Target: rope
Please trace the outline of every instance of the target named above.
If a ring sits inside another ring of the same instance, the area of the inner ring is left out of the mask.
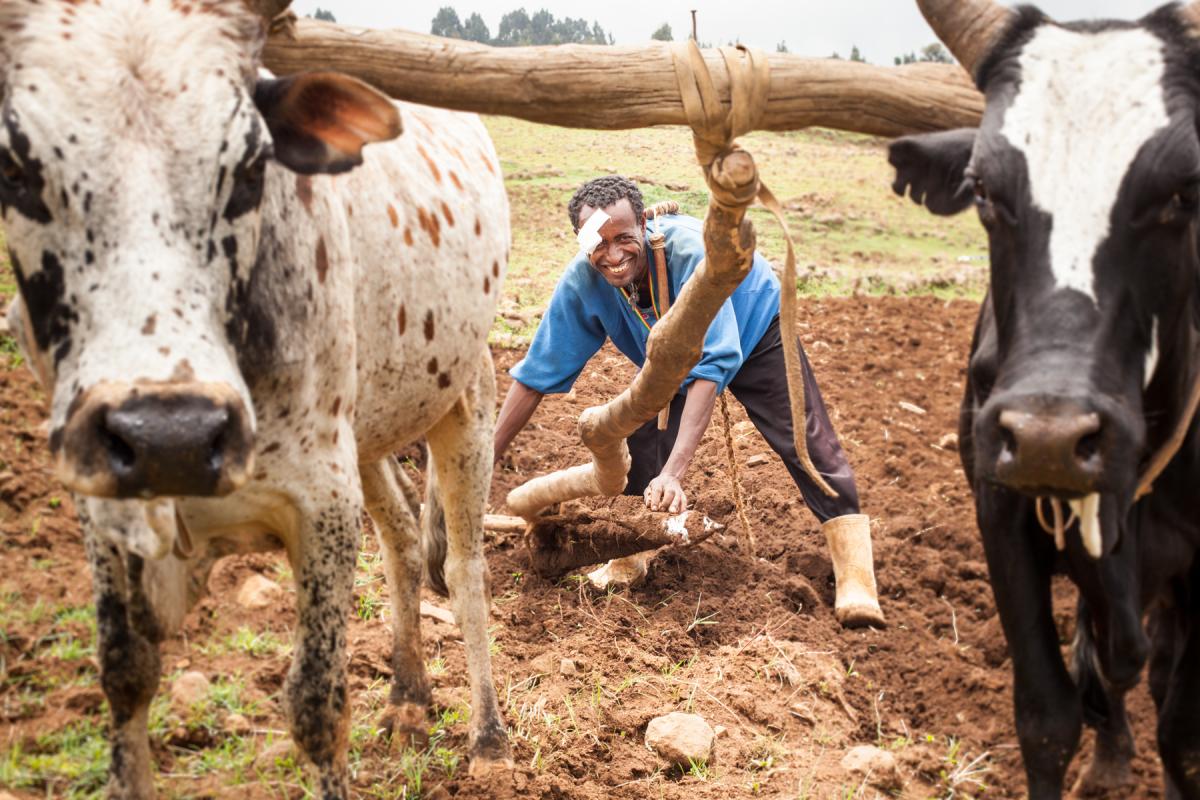
[[[1184,411],[1171,435],[1161,448],[1155,453],[1148,463],[1139,481],[1135,495],[1135,502],[1141,499],[1152,491],[1154,482],[1166,468],[1182,446],[1200,405],[1200,372],[1198,372],[1193,381]]]
[[[1035,500],[1035,509],[1038,522],[1044,531],[1054,537],[1056,549],[1063,552],[1065,545],[1065,531],[1075,523],[1078,518],[1073,508],[1070,517],[1064,521],[1063,516],[1062,501],[1056,498],[1048,497],[1040,497]],[[1046,520],[1042,506],[1043,501],[1049,502],[1053,518],[1052,524]]]
[[[756,555],[756,540],[745,509],[743,487],[741,481],[733,442],[731,420],[726,394],[722,392],[720,396],[720,404],[728,465],[737,515],[743,535],[739,537],[739,541],[753,559]]]
[[[720,171],[722,157],[741,148],[733,142],[737,137],[760,126],[769,95],[769,64],[761,53],[743,46],[719,48],[730,78],[730,110],[725,112],[702,54],[694,39],[672,46],[673,61],[682,102],[691,127],[697,156],[714,201],[729,208],[745,209],[758,200],[774,217],[783,231],[787,251],[784,270],[780,312],[785,338],[785,367],[793,424],[793,438],[799,462],[810,479],[829,497],[839,496],[812,463],[807,447],[804,385],[798,350],[787,345],[787,337],[794,336],[797,304],[794,244],[777,199],[755,174],[750,181],[731,185],[730,177]]]

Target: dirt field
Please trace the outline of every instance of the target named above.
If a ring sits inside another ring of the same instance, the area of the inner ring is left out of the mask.
[[[386,692],[390,638],[382,573],[368,535],[351,622],[354,784],[364,797],[694,798],[1020,797],[1024,786],[1011,718],[1009,667],[957,454],[938,442],[953,431],[975,305],[968,301],[850,297],[806,302],[802,335],[857,473],[865,511],[872,516],[881,602],[891,625],[886,631],[844,632],[832,618],[832,571],[816,525],[778,461],[743,471],[760,559],[740,554],[733,534],[660,556],[644,586],[600,594],[575,577],[549,583],[528,573],[519,536],[496,537],[488,544],[493,592],[494,665],[518,765],[511,777],[479,783],[465,773],[466,691],[464,657],[453,626],[426,620],[425,646],[439,707],[428,752],[389,752],[374,728]],[[24,369],[11,364],[0,372],[0,712],[0,784],[22,797],[90,796],[103,785],[107,710],[97,684],[87,569],[71,504],[47,470],[45,445],[38,431],[42,400]],[[152,743],[163,797],[304,797],[307,784],[284,747],[278,760],[259,755],[285,737],[278,696],[288,664],[291,624],[290,570],[279,556],[230,559],[214,570],[208,598],[190,615],[184,637],[166,645],[164,682],[152,711]],[[616,394],[632,373],[616,352],[604,351],[571,396],[546,402],[493,484],[493,510],[502,511],[504,493],[527,476],[584,460],[573,426],[579,410]],[[684,773],[663,768],[641,742],[649,719],[672,710],[694,710],[722,729],[715,758]],[[694,499],[734,523],[722,441],[715,425],[701,447],[687,484]],[[839,764],[848,748],[873,743],[895,754],[899,780],[883,787],[845,773]],[[1132,698],[1139,737],[1138,789],[1118,796],[1159,797],[1149,703],[1140,689]],[[254,571],[280,582],[289,593],[276,607],[251,612],[234,601],[239,586]],[[190,708],[172,707],[168,689],[185,670],[200,670],[212,683],[207,699]],[[768,449],[734,403],[738,457],[743,461]],[[1070,641],[1071,591],[1058,586],[1061,640]],[[502,392],[519,351],[496,351]],[[577,674],[561,674],[562,659],[572,659]]]

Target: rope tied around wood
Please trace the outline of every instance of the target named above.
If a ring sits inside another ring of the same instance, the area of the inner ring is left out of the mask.
[[[718,48],[730,77],[730,109],[726,112],[715,89],[708,67],[696,42],[690,40],[672,46],[672,57],[683,104],[692,129],[696,154],[714,201],[729,208],[744,210],[757,201],[773,215],[783,232],[786,245],[786,258],[781,283],[781,315],[786,375],[793,423],[793,438],[798,458],[805,472],[824,493],[837,498],[837,493],[817,470],[808,452],[803,373],[797,349],[789,346],[788,337],[795,335],[797,307],[794,243],[778,200],[762,182],[748,153],[738,163],[748,162],[750,169],[727,169],[726,165],[736,153],[744,153],[735,141],[739,136],[761,126],[769,95],[769,63],[761,52],[743,46]]]

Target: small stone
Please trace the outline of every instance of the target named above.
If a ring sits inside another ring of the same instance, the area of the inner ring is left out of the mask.
[[[841,760],[841,767],[852,775],[862,777],[875,786],[886,789],[896,787],[900,784],[897,763],[894,756],[890,753],[872,745],[863,745],[852,748]]]
[[[708,722],[698,715],[679,712],[672,713],[652,719],[647,727],[645,738],[646,745],[666,761],[674,765],[685,767],[692,763],[708,762],[711,758],[716,734]]]
[[[560,660],[559,669],[559,673],[565,676],[574,676],[578,674],[578,668],[574,660],[568,658],[564,658]]]
[[[287,739],[276,740],[271,746],[263,750],[254,758],[253,765],[257,770],[273,770],[278,762],[294,757],[293,743]]]
[[[957,433],[947,433],[938,440],[938,446],[945,450],[958,451],[959,439]]]
[[[904,401],[900,401],[898,405],[901,409],[917,415],[926,415],[926,410],[912,403]]]
[[[224,720],[224,726],[227,731],[239,735],[243,735],[252,731],[252,725],[248,719],[244,715],[237,713],[229,713]]]
[[[747,466],[752,468],[764,465],[768,463],[769,459],[767,455],[762,453],[758,453],[749,457],[746,462]]]
[[[532,674],[537,675],[548,675],[554,671],[554,661],[553,654],[548,652],[544,652],[533,658],[529,663],[529,667]]]
[[[180,713],[185,713],[193,706],[206,698],[210,687],[210,682],[203,673],[196,671],[189,671],[176,678],[171,687],[171,699],[173,707]]]
[[[727,733],[727,728],[721,725],[717,725],[714,729],[714,734],[717,739],[723,736]]]
[[[245,580],[238,592],[237,597],[238,604],[248,609],[259,609],[277,605],[282,597],[283,591],[279,584],[259,574],[255,573]]]

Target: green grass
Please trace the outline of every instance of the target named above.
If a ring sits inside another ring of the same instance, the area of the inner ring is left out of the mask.
[[[105,723],[100,719],[83,719],[58,731],[37,737],[32,743],[19,741],[9,747],[0,760],[0,785],[14,789],[35,790],[49,797],[81,798],[98,796],[106,781],[108,764],[108,743],[105,733]]]
[[[237,652],[260,658],[284,654],[290,651],[291,645],[289,641],[270,631],[259,631],[243,625],[235,632],[199,648],[204,655],[219,655],[232,652]]]

